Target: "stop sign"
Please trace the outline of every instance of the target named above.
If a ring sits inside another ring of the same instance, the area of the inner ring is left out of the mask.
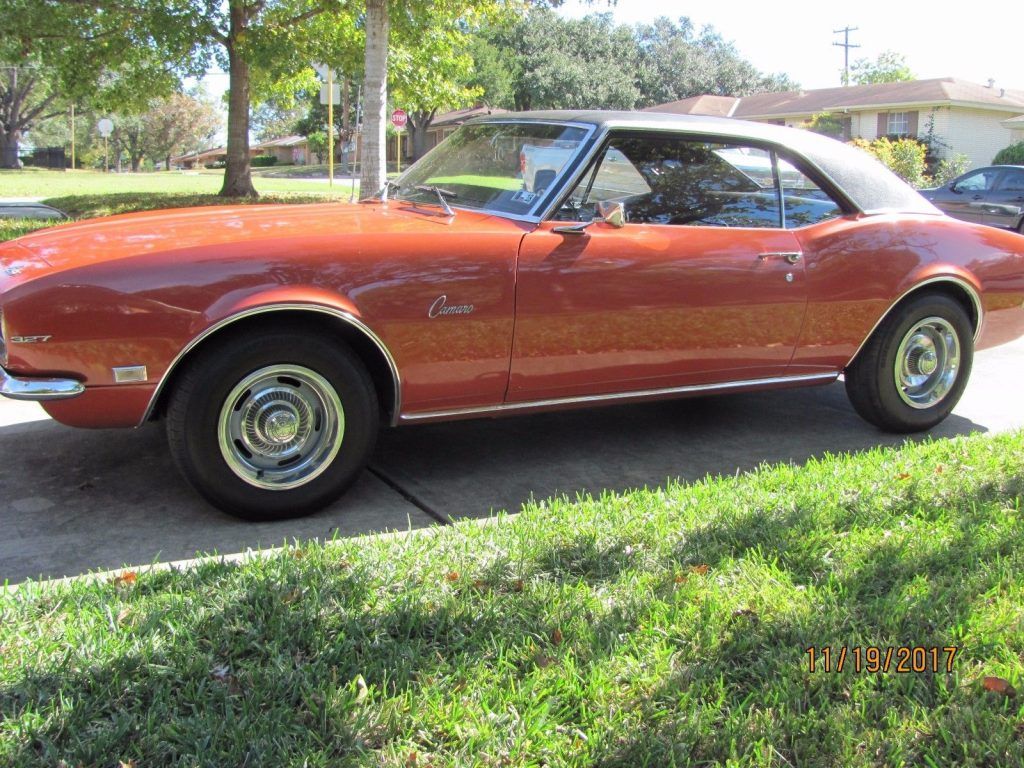
[[[396,129],[401,130],[406,126],[408,119],[408,114],[403,110],[397,109],[393,111],[391,118],[391,122]]]

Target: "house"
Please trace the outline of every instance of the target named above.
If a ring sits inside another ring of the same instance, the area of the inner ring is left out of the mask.
[[[277,164],[285,165],[289,164],[304,165],[310,163],[310,152],[307,138],[300,135],[293,135],[258,143],[250,147],[254,155],[269,155],[277,158]]]
[[[816,114],[829,113],[840,121],[844,139],[861,138],[868,140],[887,135],[925,136],[930,133],[938,140],[937,154],[941,157],[960,152],[968,157],[972,167],[988,165],[999,150],[1024,138],[1024,91],[997,87],[993,81],[983,85],[953,78],[922,80],[759,94],[743,97],[730,97],[703,95],[652,107],[648,111],[723,116],[797,127],[806,126]]]

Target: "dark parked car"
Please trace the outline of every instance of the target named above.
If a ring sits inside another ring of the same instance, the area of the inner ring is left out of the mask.
[[[962,175],[946,186],[922,191],[921,194],[950,216],[967,221],[1013,230],[1024,233],[1024,166],[1000,165],[972,170]]]

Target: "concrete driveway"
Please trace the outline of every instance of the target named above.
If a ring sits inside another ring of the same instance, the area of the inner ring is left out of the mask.
[[[486,517],[501,509],[517,511],[528,498],[659,485],[669,478],[697,479],[707,474],[732,474],[765,462],[804,461],[811,456],[901,443],[904,438],[880,432],[859,419],[849,405],[841,382],[826,387],[686,400],[503,419],[408,427],[383,432],[371,467],[348,495],[322,513],[300,520],[261,524],[240,522],[206,505],[193,494],[171,464],[161,424],[134,431],[80,431],[55,424],[36,405],[0,400],[0,584],[192,557],[198,552],[233,553],[300,540],[423,527],[463,518]],[[1019,396],[1024,375],[1024,340],[977,355],[970,387],[953,415],[929,434],[935,437],[1010,430],[1024,426],[1024,400]]]

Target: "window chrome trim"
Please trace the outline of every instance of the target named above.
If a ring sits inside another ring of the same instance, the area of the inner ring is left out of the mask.
[[[464,408],[400,415],[401,423],[408,423],[466,416],[512,413],[527,410],[560,406],[620,402],[656,397],[697,393],[710,393],[792,383],[824,383],[837,380],[838,373],[806,374],[724,382],[711,384],[694,385],[594,395],[565,397]]]
[[[182,348],[167,367],[155,389],[144,414],[137,427],[143,425],[151,416],[165,385],[182,360],[201,343],[215,333],[240,320],[266,313],[285,311],[315,312],[333,317],[349,325],[361,333],[378,348],[385,358],[391,373],[394,390],[394,398],[391,425],[396,426],[400,411],[402,395],[401,390],[401,380],[397,365],[391,352],[377,334],[365,323],[354,315],[346,311],[322,305],[299,303],[278,303],[248,309],[222,319],[206,329]]]
[[[976,343],[979,338],[983,327],[984,315],[981,300],[974,286],[961,278],[950,276],[941,276],[928,279],[916,284],[902,293],[886,310],[872,327],[845,365],[844,369],[851,365],[873,334],[899,303],[909,295],[926,286],[941,283],[950,283],[964,289],[970,298],[977,315],[977,324],[972,338]]]

